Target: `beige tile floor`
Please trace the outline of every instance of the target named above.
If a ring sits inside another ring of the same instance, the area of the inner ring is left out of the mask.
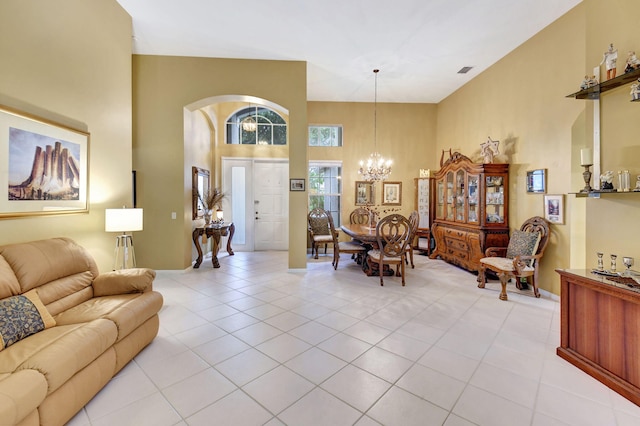
[[[212,269],[208,258],[198,270],[159,271],[154,287],[164,295],[159,336],[115,377],[73,420],[69,425],[297,425],[488,425],[492,426],[607,425],[628,426],[640,424],[640,408],[625,399],[555,355],[559,340],[559,303],[548,296],[538,299],[510,287],[508,302],[498,300],[499,284],[492,281],[485,290],[476,288],[476,276],[438,260],[416,255],[416,269],[407,269],[407,286],[401,288],[399,278],[387,278],[381,288],[376,277],[368,277],[345,255],[337,272],[332,269],[330,255],[310,260],[306,271],[288,271],[286,252],[254,252],[220,256],[221,269]]]

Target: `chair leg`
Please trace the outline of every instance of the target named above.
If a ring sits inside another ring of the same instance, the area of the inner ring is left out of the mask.
[[[383,269],[383,265],[384,265],[381,261],[379,264],[379,270],[378,270],[380,281],[380,285],[383,286],[383,274],[384,276]]]
[[[337,270],[339,260],[340,256],[339,250],[335,247],[334,248],[334,261],[333,259],[334,270]]]
[[[414,263],[414,251],[413,247],[411,247],[409,252],[411,264],[412,269],[414,269],[415,268]]]
[[[312,243],[312,255],[314,254],[314,250],[315,250],[315,254],[314,259],[318,259],[318,246],[316,242]]]
[[[327,245],[325,242],[324,249],[324,253],[326,256],[327,250]]]
[[[501,285],[501,292],[499,296],[499,299],[504,301],[508,300],[508,298],[506,290],[507,284],[509,280],[509,275],[504,273],[500,273],[499,276],[500,281]]]
[[[403,262],[402,261],[400,266],[401,268],[401,272],[402,286],[405,286],[405,263]]]
[[[478,288],[485,288],[486,280],[485,268],[484,264],[480,263],[480,268],[478,272],[478,276],[477,280],[478,284]]]
[[[537,278],[538,272],[537,265],[536,268],[534,270],[534,274],[531,278],[531,285],[532,285],[535,297],[538,298],[541,296],[537,287]]]

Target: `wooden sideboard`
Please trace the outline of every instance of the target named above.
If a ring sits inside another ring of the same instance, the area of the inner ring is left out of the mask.
[[[558,269],[561,279],[561,345],[557,349],[557,355],[561,357],[609,387],[634,403],[640,406],[640,292],[629,288],[624,284],[619,284],[585,270],[568,270]]]

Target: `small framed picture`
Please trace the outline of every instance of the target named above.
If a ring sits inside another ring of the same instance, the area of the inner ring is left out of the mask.
[[[544,195],[544,216],[550,223],[559,224],[564,224],[564,195]]]
[[[402,187],[402,182],[383,182],[383,198],[382,205],[401,205]]]
[[[359,206],[366,205],[371,205],[375,204],[375,188],[373,182],[360,181],[356,181],[355,205]]]
[[[526,188],[527,193],[546,193],[546,169],[539,169],[537,170],[527,171]]]
[[[303,178],[301,179],[290,179],[290,191],[305,191],[305,179]]]

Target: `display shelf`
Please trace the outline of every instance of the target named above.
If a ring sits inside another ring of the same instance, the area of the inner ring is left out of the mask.
[[[612,79],[607,80],[599,84],[566,96],[567,98],[584,99],[591,99],[589,100],[599,99],[600,94],[632,82],[640,78],[640,69],[636,69],[636,70],[628,72]]]
[[[640,191],[601,191],[595,190],[588,192],[581,192],[571,193],[569,194],[574,195],[578,198],[601,198],[601,195],[613,195],[636,194],[640,194]]]

